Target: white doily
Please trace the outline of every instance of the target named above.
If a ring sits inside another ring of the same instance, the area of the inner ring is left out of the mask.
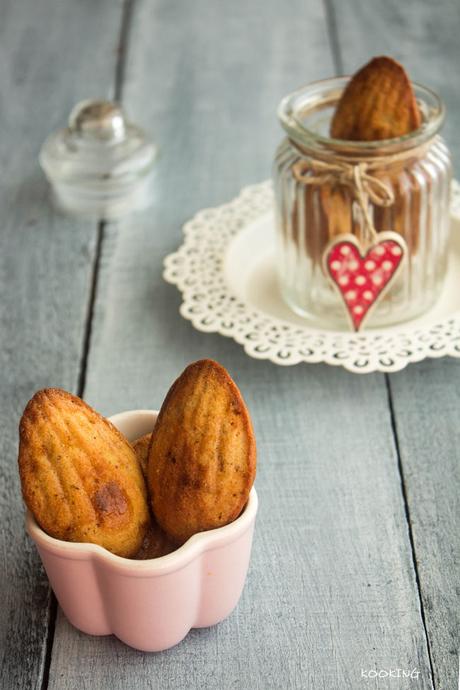
[[[164,280],[176,285],[184,298],[179,312],[201,332],[217,332],[233,339],[242,345],[249,356],[260,359],[268,359],[279,365],[293,365],[302,362],[340,365],[353,372],[366,373],[375,371],[390,372],[403,369],[408,363],[448,355],[460,358],[460,304],[449,313],[437,314],[436,308],[422,319],[386,329],[364,331],[358,334],[351,332],[335,332],[283,320],[267,312],[256,308],[236,294],[229,285],[224,272],[224,263],[228,247],[244,227],[273,210],[273,193],[271,183],[267,182],[244,188],[239,196],[231,202],[215,208],[202,210],[184,226],[185,241],[176,252],[165,258]],[[451,213],[454,219],[460,220],[460,183],[453,181]]]

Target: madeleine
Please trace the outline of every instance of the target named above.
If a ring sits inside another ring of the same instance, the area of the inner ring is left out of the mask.
[[[338,139],[360,141],[371,141],[388,139],[406,135],[421,126],[422,122],[421,114],[417,104],[411,82],[402,65],[392,58],[384,56],[374,58],[357,72],[350,80],[339,101],[331,123],[331,136]]]
[[[135,440],[132,444],[134,450],[137,458],[142,470],[144,477],[148,476],[147,475],[147,469],[149,448],[152,435],[153,434],[149,433]]]
[[[237,518],[245,506],[255,477],[256,465],[256,445],[249,412],[236,385],[223,367],[212,360],[201,360],[188,366],[169,391],[159,413],[149,451],[148,468],[148,483],[151,494],[153,512],[161,528],[177,543],[182,543],[195,533],[223,526]]]
[[[131,445],[113,425],[80,399],[62,390],[50,388],[37,392],[26,406],[19,426],[19,469],[24,500],[40,527],[51,536],[66,541],[95,543],[120,556],[129,557],[135,554],[142,545],[149,522],[149,513],[144,480],[141,468]]]

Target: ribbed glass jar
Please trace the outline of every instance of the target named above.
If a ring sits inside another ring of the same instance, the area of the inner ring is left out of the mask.
[[[369,327],[385,326],[413,318],[430,308],[440,294],[446,272],[449,240],[449,207],[451,168],[449,151],[438,133],[444,119],[444,106],[438,96],[424,87],[414,84],[414,90],[423,118],[423,125],[411,134],[395,139],[372,142],[350,142],[329,138],[330,119],[349,77],[340,77],[313,83],[282,99],[278,112],[281,123],[288,134],[277,150],[274,166],[277,236],[277,265],[281,289],[284,299],[294,311],[303,316],[319,319],[332,328],[343,329],[349,323],[343,301],[323,269],[323,253],[329,242],[340,235],[351,233],[359,240],[364,234],[364,216],[351,185],[331,182],[324,178],[311,184],[302,184],[292,170],[300,161],[333,163],[338,160],[354,166],[364,162],[372,167],[372,175],[391,189],[395,201],[385,208],[368,199],[369,215],[377,232],[394,231],[404,238],[407,246],[407,255],[398,274],[386,292],[377,302],[367,323]]]

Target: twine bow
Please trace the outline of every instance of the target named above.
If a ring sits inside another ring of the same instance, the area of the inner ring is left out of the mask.
[[[303,159],[293,165],[293,173],[296,180],[300,183],[306,185],[334,183],[347,186],[351,189],[363,215],[365,228],[370,242],[375,241],[378,234],[373,222],[369,209],[369,201],[376,205],[383,207],[391,206],[395,200],[392,188],[377,177],[371,174],[372,164],[363,161],[353,164],[338,160],[333,163],[319,160]]]

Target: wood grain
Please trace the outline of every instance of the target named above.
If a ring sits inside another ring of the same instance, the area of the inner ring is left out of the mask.
[[[0,628],[0,688],[41,688],[50,613],[49,588],[34,548],[25,534],[17,468],[17,426],[23,408],[34,391],[42,386],[57,385],[73,390],[77,388],[97,225],[69,220],[55,214],[49,206],[47,185],[38,168],[37,157],[40,145],[51,129],[64,122],[69,110],[77,100],[98,93],[106,95],[113,80],[116,43],[120,11],[110,0],[97,3],[44,0],[2,2],[0,28],[0,159],[2,171],[0,183],[0,391],[1,454],[0,507],[1,522],[0,541],[1,558],[0,579],[1,605]],[[84,58],[83,37],[87,46],[99,46],[91,59]]]
[[[422,363],[405,372],[399,377],[391,376],[391,386],[400,451],[424,610],[433,663],[436,688],[455,688],[458,681],[458,659],[460,643],[460,538],[458,529],[460,517],[460,483],[458,411],[460,407],[460,365],[455,359]]]
[[[361,670],[419,669],[418,688],[431,688],[430,668],[410,548],[385,383],[383,376],[356,377],[342,370],[321,366],[280,367],[247,358],[239,346],[223,337],[198,333],[178,315],[179,294],[161,279],[163,257],[181,242],[181,224],[199,209],[232,199],[242,185],[268,178],[274,148],[282,135],[274,114],[279,97],[300,84],[333,73],[323,5],[293,0],[288,11],[274,0],[255,3],[172,2],[168,0],[144,0],[135,7],[124,91],[128,111],[154,134],[162,150],[156,173],[153,207],[145,214],[106,228],[87,375],[87,399],[105,414],[137,407],[158,408],[173,379],[192,360],[210,356],[224,364],[239,385],[253,416],[259,451],[258,487],[260,510],[248,582],[237,610],[227,621],[211,629],[194,631],[177,648],[154,656],[135,652],[112,638],[93,639],[78,633],[59,614],[50,673],[50,688],[129,688],[210,688],[306,688],[325,689],[395,687],[390,679],[361,679]],[[415,687],[411,679],[399,680],[398,690]]]
[[[389,385],[392,396],[403,478],[427,632],[431,651],[435,687],[444,690],[457,688],[460,641],[460,538],[458,527],[460,520],[460,472],[458,460],[458,413],[460,401],[460,361],[444,359],[440,361],[430,360],[410,367],[402,372],[389,377]],[[400,3],[395,0],[383,3],[350,0],[344,1],[332,0],[338,41],[337,51],[342,57],[344,72],[351,72],[372,55],[384,53],[394,56],[404,64],[413,79],[425,84],[441,94],[447,106],[447,116],[444,133],[456,163],[460,163],[460,89],[458,80],[452,78],[453,71],[460,60],[460,45],[458,38],[460,23],[460,6],[455,0],[445,0],[435,7],[431,3],[423,1]]]

